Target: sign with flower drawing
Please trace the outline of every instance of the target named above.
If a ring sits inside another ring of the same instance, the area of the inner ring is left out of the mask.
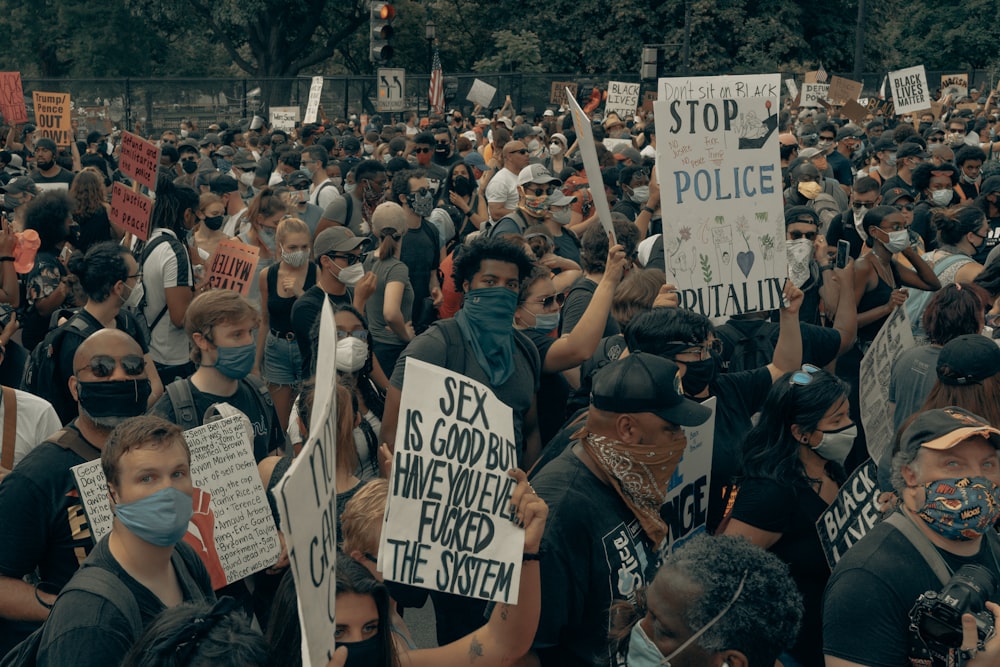
[[[725,318],[742,313],[780,308],[787,267],[784,237],[782,183],[778,137],[780,75],[660,78],[658,101],[653,103],[658,134],[656,168],[660,186],[665,261],[669,280],[678,286],[682,305],[713,318]]]

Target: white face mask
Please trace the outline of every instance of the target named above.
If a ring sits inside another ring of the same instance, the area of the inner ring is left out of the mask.
[[[560,155],[562,152],[562,147],[558,142],[554,142],[549,145],[549,153],[554,156]]]
[[[333,185],[338,188],[342,187],[342,177],[338,176],[336,177],[331,177],[330,180]]]
[[[344,183],[344,189],[345,193],[349,194],[353,194],[355,192],[357,185],[356,183]]]
[[[350,266],[341,269],[339,274],[335,277],[343,284],[352,287],[358,283],[365,273],[365,269],[361,262],[358,262]]]
[[[571,221],[572,212],[569,208],[555,209],[550,209],[551,216],[554,221],[560,225],[568,225]]]
[[[953,191],[949,189],[944,190],[938,190],[931,193],[932,201],[938,206],[947,206],[951,202],[953,195]]]
[[[527,147],[529,151],[533,153],[538,151],[540,147],[540,143],[536,139],[532,139],[529,143]]]
[[[863,225],[863,219],[864,217],[870,209],[866,206],[864,206],[859,209],[852,209],[853,213],[854,224],[856,228],[861,228]]]
[[[254,172],[245,172],[239,176],[239,182],[248,187],[252,186],[254,179]]]
[[[337,341],[336,357],[335,366],[338,371],[346,373],[353,373],[357,372],[363,368],[368,358],[369,350],[367,342],[350,335]]]
[[[904,230],[889,232],[888,235],[888,242],[884,244],[886,248],[889,252],[894,254],[903,251],[909,243],[909,232]]]
[[[144,288],[141,281],[137,281],[135,285],[131,290],[128,297],[124,300],[123,307],[134,309],[138,307],[144,293]]]
[[[641,205],[646,203],[648,201],[650,194],[650,187],[647,185],[633,187],[632,200]]]

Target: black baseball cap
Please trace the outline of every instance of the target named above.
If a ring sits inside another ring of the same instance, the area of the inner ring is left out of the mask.
[[[911,192],[903,188],[896,187],[898,188],[892,188],[883,194],[882,204],[888,206],[894,206],[900,199],[907,198],[913,201],[915,198]]]
[[[899,148],[897,152],[897,159],[901,159],[914,156],[926,159],[930,157],[923,147],[914,142],[904,142]]]
[[[987,378],[1000,373],[1000,349],[994,340],[979,334],[970,334],[957,337],[944,345],[940,352],[937,363],[937,377],[942,384],[956,386],[964,386],[981,383]]]
[[[590,398],[591,405],[600,410],[620,414],[651,413],[671,423],[682,426],[698,426],[708,420],[712,413],[711,409],[683,396],[679,371],[675,363],[653,354],[639,352],[613,362],[598,371],[594,376]]]
[[[819,226],[820,222],[818,213],[810,207],[796,205],[785,208],[784,213],[785,225],[796,223],[804,223]]]

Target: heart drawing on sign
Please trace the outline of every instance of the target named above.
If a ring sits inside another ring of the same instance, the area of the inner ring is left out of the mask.
[[[748,277],[754,262],[754,253],[751,251],[744,251],[737,254],[736,260],[737,264],[745,277]]]

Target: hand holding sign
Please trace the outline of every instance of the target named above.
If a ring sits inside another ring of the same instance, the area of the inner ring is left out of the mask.
[[[548,513],[548,505],[535,492],[528,481],[526,473],[518,468],[508,471],[508,475],[517,481],[517,485],[514,490],[511,497],[511,507],[512,513],[516,518],[518,525],[525,528],[524,553],[531,554],[538,553],[540,546]]]

